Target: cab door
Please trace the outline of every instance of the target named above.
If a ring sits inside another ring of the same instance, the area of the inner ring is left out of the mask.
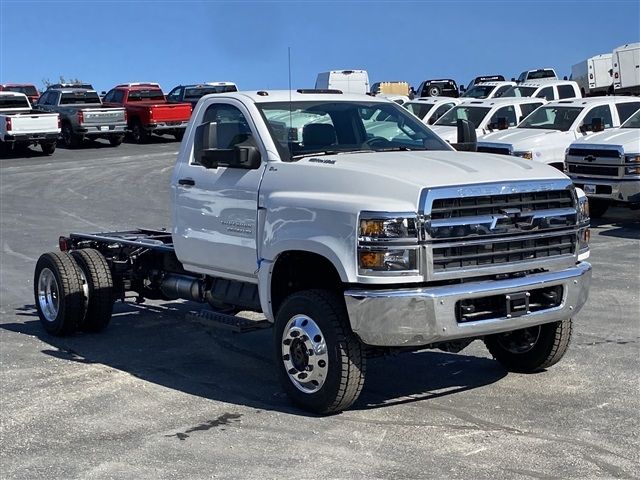
[[[174,199],[173,238],[177,256],[187,270],[247,281],[255,280],[258,266],[257,243],[258,192],[266,163],[266,152],[256,133],[256,128],[248,112],[242,103],[233,99],[217,99],[202,112],[198,112],[197,125],[215,121],[218,125],[217,149],[229,149],[242,142],[254,141],[262,156],[262,162],[259,168],[250,170],[230,167],[207,168],[196,161],[192,147],[188,155],[188,159],[177,166],[173,179]],[[191,129],[188,145],[193,145],[196,126]]]

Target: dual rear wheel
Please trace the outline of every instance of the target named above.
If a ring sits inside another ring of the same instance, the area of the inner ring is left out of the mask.
[[[71,252],[51,252],[43,254],[37,262],[34,278],[34,294],[36,306],[42,326],[49,334],[57,336],[70,335],[77,331],[96,332],[105,328],[110,321],[114,301],[113,296],[113,281],[109,267],[104,257],[95,249],[82,249]]]

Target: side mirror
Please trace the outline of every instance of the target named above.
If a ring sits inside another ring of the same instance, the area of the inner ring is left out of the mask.
[[[457,143],[452,145],[456,150],[463,151],[477,151],[477,138],[475,126],[473,123],[467,120],[459,119],[457,121]]]
[[[218,142],[219,125],[215,122],[208,122],[197,127],[194,140],[194,157],[197,162],[208,169],[214,169],[220,167],[224,167],[246,169],[255,169],[259,168],[261,161],[261,154],[250,138],[240,143],[236,144],[233,148],[225,149],[217,148]]]
[[[525,115],[523,115],[519,117],[518,123],[520,123],[526,118]]]
[[[500,130],[504,130],[508,128],[508,123],[506,118],[504,117],[499,117],[497,120],[497,129]]]
[[[433,125],[437,119],[437,118],[433,116],[431,117],[427,120],[427,124],[429,125]]]

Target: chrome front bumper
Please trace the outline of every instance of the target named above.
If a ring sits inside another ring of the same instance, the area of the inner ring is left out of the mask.
[[[349,290],[344,293],[352,331],[366,344],[377,346],[418,346],[458,339],[476,337],[524,328],[570,318],[578,312],[587,300],[591,277],[591,265],[586,262],[581,262],[565,270],[529,275],[525,277],[423,288],[387,290]],[[456,319],[456,303],[462,300],[506,294],[511,294],[552,286],[563,285],[563,298],[558,306],[511,318],[505,317],[459,323]]]
[[[594,198],[605,199],[623,202],[634,203],[640,203],[640,179],[630,179],[626,180],[620,179],[610,179],[592,178],[594,179],[586,178],[576,177],[572,179],[576,187],[580,188],[586,191],[584,185],[592,185],[596,186],[596,193],[587,193],[587,197]],[[611,193],[598,193],[598,186],[603,186],[610,187]]]

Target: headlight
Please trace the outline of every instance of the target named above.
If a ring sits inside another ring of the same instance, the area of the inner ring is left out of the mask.
[[[387,239],[417,238],[416,223],[415,218],[400,217],[391,216],[387,218],[371,218],[375,213],[365,212],[361,215],[359,229],[359,241],[373,241]]]
[[[360,274],[418,274],[418,240],[417,219],[414,213],[361,212],[358,228],[358,265]]]
[[[578,261],[586,260],[589,256],[589,251],[590,231],[589,226],[590,222],[589,203],[587,196],[582,189],[576,187],[576,192],[578,200],[578,227],[579,225],[578,234]]]
[[[516,156],[526,159],[531,160],[533,159],[533,152],[531,151],[515,151],[514,150],[513,155]]]
[[[625,170],[625,175],[640,175],[640,166],[636,166],[632,167],[626,167]]]
[[[628,154],[626,155],[625,156],[625,163],[640,163],[640,154]]]
[[[578,203],[578,225],[590,224],[590,220],[589,203],[588,198],[583,190],[579,188],[576,188],[576,192]]]

